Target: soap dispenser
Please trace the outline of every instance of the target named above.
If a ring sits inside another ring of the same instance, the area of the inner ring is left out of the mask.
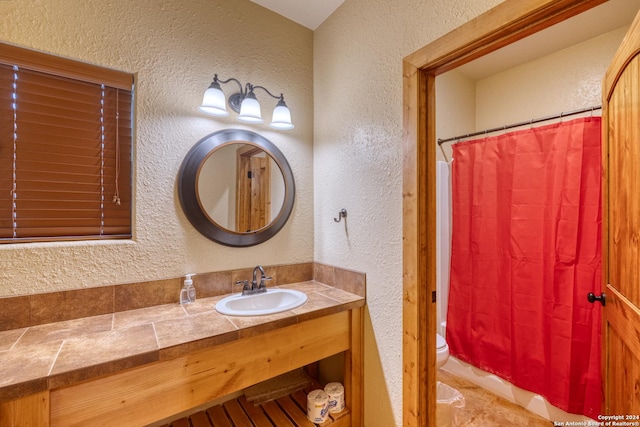
[[[193,284],[191,277],[196,274],[186,274],[183,286],[180,293],[180,304],[186,304],[195,302],[196,298],[196,291]]]

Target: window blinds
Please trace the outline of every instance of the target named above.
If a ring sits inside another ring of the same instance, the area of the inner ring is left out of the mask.
[[[132,88],[126,89],[36,70],[21,65],[0,63],[0,243],[56,240],[126,238],[131,236]]]

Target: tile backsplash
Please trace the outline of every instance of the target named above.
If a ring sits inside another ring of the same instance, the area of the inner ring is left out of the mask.
[[[169,279],[73,290],[23,296],[0,298],[0,331],[15,329],[55,322],[130,310],[178,302],[183,277]],[[318,263],[305,263],[269,266],[265,266],[265,273],[273,279],[267,283],[269,287],[313,280],[365,297],[366,274]],[[197,273],[193,278],[198,298],[209,297],[237,292],[242,290],[234,283],[239,280],[251,280],[253,268],[204,273]]]

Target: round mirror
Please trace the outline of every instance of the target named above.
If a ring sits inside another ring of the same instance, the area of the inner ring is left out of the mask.
[[[295,193],[293,175],[286,159],[277,147],[265,138],[251,131],[231,129],[214,132],[198,141],[187,154],[181,165],[178,178],[178,192],[183,211],[193,226],[202,234],[212,240],[225,245],[239,247],[256,245],[270,239],[284,226],[292,211]]]

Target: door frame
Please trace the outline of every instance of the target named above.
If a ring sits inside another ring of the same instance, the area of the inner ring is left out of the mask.
[[[436,260],[435,234],[436,230],[435,184],[436,148],[436,116],[435,77],[441,74],[604,3],[609,0],[506,0],[497,6],[404,58],[403,63],[403,425],[410,427],[435,425],[435,400],[436,382],[435,355],[436,313],[435,304],[436,274],[435,270]]]

